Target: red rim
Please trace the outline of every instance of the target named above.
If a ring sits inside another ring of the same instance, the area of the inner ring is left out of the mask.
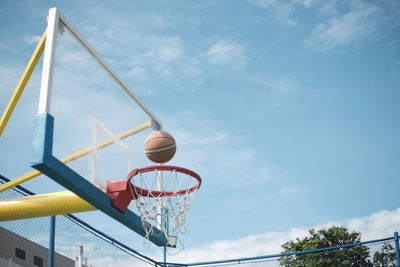
[[[182,195],[186,194],[190,192],[194,192],[200,188],[202,181],[200,176],[195,172],[185,168],[176,166],[168,165],[153,165],[155,166],[150,166],[142,168],[134,169],[129,173],[127,178],[135,193],[142,196],[151,197],[167,196]],[[197,184],[189,188],[176,191],[162,191],[150,190],[142,188],[132,184],[131,179],[138,174],[141,173],[151,172],[152,171],[174,171],[182,173],[194,178],[199,182]]]

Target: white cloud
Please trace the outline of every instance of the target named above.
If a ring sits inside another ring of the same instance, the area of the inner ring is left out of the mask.
[[[319,12],[322,16],[326,16],[330,17],[331,16],[338,15],[339,13],[338,7],[336,1],[324,1],[319,10]]]
[[[10,98],[13,91],[16,83],[20,77],[17,76],[24,70],[21,68],[19,69],[15,67],[7,66],[0,64],[0,88],[2,88],[2,98],[6,98],[10,96]],[[1,101],[0,105],[2,104],[6,105],[6,102]],[[10,95],[7,95],[3,93],[4,92],[10,93]],[[2,108],[1,113],[4,112]]]
[[[190,144],[192,143],[194,139],[196,140],[196,144],[199,145],[212,145],[217,144],[226,143],[239,140],[239,137],[223,132],[219,130],[215,129],[208,134],[204,133],[199,134],[199,136],[193,136],[193,134],[195,134],[199,132],[200,131],[195,131],[195,133],[193,133],[190,131],[186,131],[182,129],[177,129],[175,132],[176,137],[179,138],[181,144],[185,145]]]
[[[116,266],[127,266],[146,267],[153,266],[153,264],[144,262],[143,261],[135,260],[131,257],[118,258],[116,257],[107,256],[105,257],[89,258],[88,261],[88,265],[91,266],[113,267]]]
[[[151,15],[151,20],[150,20],[156,27],[161,28],[165,28],[167,26],[168,22],[167,22],[165,17],[162,15],[158,13],[154,13],[156,14]]]
[[[280,246],[285,242],[299,238],[303,238],[308,235],[308,231],[309,227],[292,228],[286,232],[269,232],[257,235],[252,235],[242,238],[234,240],[222,240],[204,244],[198,247],[190,248],[183,251],[178,255],[169,257],[171,262],[183,262],[187,263],[192,262],[207,261],[266,255],[280,253],[282,250]],[[394,232],[399,230],[400,220],[400,208],[392,211],[384,210],[365,217],[352,218],[347,220],[332,222],[312,227],[316,229],[326,228],[332,225],[343,226],[347,228],[351,231],[356,231],[361,232],[363,241],[364,241],[392,236]]]
[[[166,63],[173,61],[179,60],[183,58],[185,53],[181,39],[178,37],[170,37],[152,36],[146,40],[150,45],[150,50],[143,56],[147,57],[151,57],[155,59],[155,60],[159,60]]]
[[[391,235],[394,231],[399,231],[400,223],[400,209],[391,211],[383,210],[373,214],[369,216],[357,218],[353,218],[345,222],[345,226],[347,226],[350,230],[359,231],[363,234],[363,240],[367,240],[383,238]]]
[[[382,9],[376,6],[366,3],[358,2],[352,6],[352,7],[347,13],[335,16],[331,18],[326,22],[317,25],[312,32],[310,38],[306,41],[306,45],[316,49],[325,50],[331,49],[339,46],[351,44],[356,44],[362,40],[369,39],[375,32],[378,26],[382,21]]]
[[[271,12],[276,19],[282,23],[288,25],[295,25],[298,23],[292,18],[291,18],[293,13],[295,9],[295,5],[292,3],[288,3],[283,1],[275,0],[250,0],[250,3],[257,7],[265,9]],[[307,2],[311,2],[309,1],[304,1],[304,3]]]
[[[218,40],[212,45],[204,55],[210,63],[220,65],[229,65],[236,69],[242,68],[246,66],[248,59],[245,49],[239,44],[232,42],[224,40]]]
[[[127,75],[131,77],[136,81],[142,82],[147,80],[150,78],[148,74],[148,72],[144,67],[140,66],[136,66],[129,70],[127,74]]]
[[[137,90],[144,94],[148,93],[153,94],[161,88],[165,93],[167,89],[194,92],[202,82],[202,69],[200,63],[198,53],[188,54],[184,42],[179,34],[168,34],[168,30],[163,30],[163,33],[156,33],[159,28],[168,29],[184,26],[184,22],[164,14],[154,13],[147,17],[127,18],[122,15],[113,13],[101,8],[96,8],[89,12],[88,20],[82,27],[84,33],[90,43],[99,51],[101,55],[107,59],[112,67],[116,68],[121,67],[120,74],[126,74],[128,84],[131,80],[136,83],[141,82],[146,82],[146,85],[141,84]],[[102,21],[97,21],[97,17],[102,17]],[[92,23],[94,19],[97,23]],[[129,66],[128,70],[125,68]]]
[[[288,100],[302,90],[299,85],[297,77],[291,74],[282,74],[275,77],[259,77],[249,76],[248,78],[251,83],[256,85],[256,91],[251,91],[257,95],[260,101],[261,99],[262,111],[266,108],[273,110],[279,107]],[[253,111],[255,117],[260,115],[260,108]]]
[[[289,1],[271,0],[249,0],[250,3],[256,7],[264,9],[271,14],[276,20],[285,25],[296,26],[300,23],[294,18],[295,14],[298,9],[308,9],[314,7],[320,0],[293,0]]]
[[[281,1],[275,0],[248,0],[254,6],[265,10],[269,17],[273,17],[279,22],[286,25],[296,26],[300,31],[311,28],[310,37],[305,41],[305,45],[314,49],[323,50],[328,50],[340,46],[352,44],[360,44],[364,41],[374,38],[379,35],[378,28],[388,31],[397,25],[399,16],[398,5],[395,1],[389,1],[373,2],[362,0],[340,1],[300,0]],[[315,16],[319,23],[313,24],[314,19],[304,19],[304,10],[308,10],[307,17],[311,17]]]
[[[293,93],[299,90],[299,86],[294,76],[289,75],[283,75],[277,79],[265,81],[265,85],[272,89],[272,93],[275,95],[281,95]]]
[[[133,65],[133,69],[127,74],[136,81],[148,81],[152,80],[162,82],[164,83],[163,88],[174,88],[175,90],[194,91],[198,85],[202,83],[202,70],[199,62],[195,56],[186,55],[183,42],[179,36],[153,36],[149,37],[143,37],[143,42],[147,44],[145,52],[138,54],[134,53],[126,59],[128,65]],[[161,83],[157,83],[157,87],[159,87]]]
[[[41,37],[42,36],[36,35],[32,35],[34,36],[26,36],[24,39],[24,41],[28,44],[36,44],[40,41]]]
[[[247,187],[251,185],[260,185],[261,182],[273,179],[280,179],[283,175],[282,170],[267,160],[265,155],[260,155],[251,147],[243,146],[243,141],[241,136],[228,131],[219,123],[208,119],[196,117],[190,111],[184,110],[177,114],[170,114],[172,118],[165,118],[168,123],[169,131],[174,134],[178,147],[178,151],[184,151],[184,154],[177,153],[173,160],[177,162],[181,165],[194,170],[202,170],[202,176],[207,177],[214,177],[218,178],[208,182],[231,187],[238,187],[242,186]],[[178,121],[174,118],[179,118]]]
[[[319,1],[317,0],[292,0],[293,3],[296,3],[303,6],[303,7],[308,8],[315,4],[315,3]]]

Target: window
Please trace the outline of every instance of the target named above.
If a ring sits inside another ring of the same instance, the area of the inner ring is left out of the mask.
[[[25,256],[26,254],[24,250],[17,248],[15,250],[15,256],[20,259],[25,260]]]
[[[34,265],[37,266],[43,267],[43,258],[42,258],[35,256],[34,257]]]

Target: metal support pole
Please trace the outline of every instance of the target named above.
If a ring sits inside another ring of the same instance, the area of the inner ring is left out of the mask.
[[[45,47],[46,37],[46,30],[42,36],[41,40],[40,40],[25,69],[23,74],[20,79],[6,108],[0,120],[0,136],[1,136],[21,96],[25,88],[25,87],[29,80],[42,54]]]
[[[46,31],[46,39],[44,52],[43,59],[42,76],[40,93],[39,102],[39,107],[38,114],[42,114],[50,112],[51,92],[53,78],[54,62],[54,58],[56,47],[56,42],[58,31],[59,20],[58,13],[56,8],[50,8],[48,15],[48,23]]]
[[[398,232],[394,232],[394,237],[396,252],[397,266],[400,266],[400,253],[399,238]]]
[[[163,255],[164,253],[164,267],[167,267],[166,263],[167,261],[167,255],[166,257],[167,252],[167,248],[168,247],[164,246]]]
[[[55,216],[51,216],[50,219],[50,233],[49,242],[48,261],[48,266],[50,267],[54,267],[54,258],[55,240]]]
[[[162,228],[159,229],[163,229],[164,232],[166,232],[168,238],[169,234],[169,230],[168,213],[168,209],[164,207],[162,207],[162,216],[161,220]],[[165,245],[163,249],[163,253],[164,267],[167,267],[166,262],[167,264],[167,246]]]

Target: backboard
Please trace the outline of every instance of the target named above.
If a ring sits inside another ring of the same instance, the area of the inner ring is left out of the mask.
[[[111,68],[104,60],[55,7],[49,10],[43,58],[43,66],[40,87],[39,106],[34,125],[31,166],[67,189],[71,191],[101,211],[143,236],[146,236],[140,217],[129,209],[122,213],[111,205],[111,199],[102,189],[101,183],[107,180],[122,180],[126,175],[128,169],[137,164],[138,160],[129,148],[133,146],[137,148],[135,152],[143,152],[142,146],[143,137],[133,138],[147,131],[162,129],[162,123],[155,115]],[[154,234],[149,237],[150,241],[159,246],[168,245],[167,238],[159,229],[154,229]],[[91,79],[96,81],[94,86],[87,86],[86,81]],[[77,53],[78,46],[84,49]],[[100,174],[106,170],[111,173]],[[95,63],[97,68],[92,67]]]

